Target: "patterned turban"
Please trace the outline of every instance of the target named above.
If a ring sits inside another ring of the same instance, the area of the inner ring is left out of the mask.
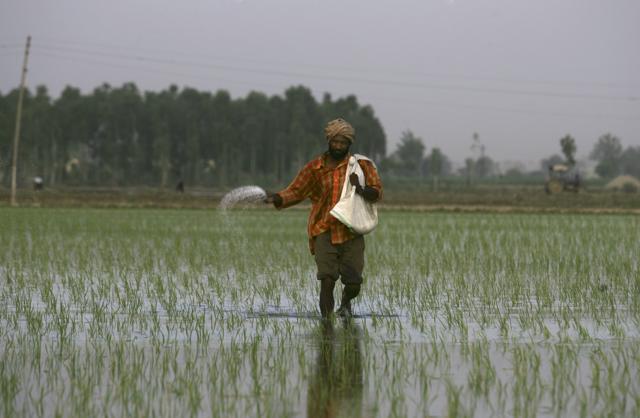
[[[327,123],[325,130],[325,136],[328,141],[337,136],[342,136],[346,138],[351,142],[353,142],[355,138],[355,130],[348,122],[341,118],[338,118]]]

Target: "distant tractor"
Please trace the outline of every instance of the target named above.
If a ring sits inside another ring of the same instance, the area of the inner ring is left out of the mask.
[[[562,164],[555,164],[549,166],[547,178],[545,185],[545,191],[549,194],[555,194],[564,191],[569,191],[578,192],[581,186],[581,180],[577,168]]]

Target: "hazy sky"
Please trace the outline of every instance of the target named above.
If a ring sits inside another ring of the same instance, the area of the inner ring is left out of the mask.
[[[362,104],[372,104],[388,135],[389,151],[393,151],[403,130],[411,130],[425,141],[428,152],[436,145],[457,162],[471,155],[472,134],[477,131],[488,155],[498,161],[515,160],[535,162],[559,150],[559,138],[568,133],[576,138],[579,157],[586,157],[599,136],[608,131],[620,137],[624,145],[640,145],[640,0],[165,0],[0,0],[0,90],[4,93],[18,85],[26,35],[33,36],[27,85],[46,84],[55,98],[68,83],[88,92],[105,81],[115,86],[132,80],[143,90],[160,90],[172,83],[213,91],[225,89],[238,98],[252,90],[281,95],[289,85],[306,85],[319,100],[325,91],[336,98],[354,93]]]

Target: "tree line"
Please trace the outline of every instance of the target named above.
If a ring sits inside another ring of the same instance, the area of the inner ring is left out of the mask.
[[[66,87],[57,99],[53,99],[44,86],[38,86],[34,92],[25,91],[19,155],[18,177],[23,185],[38,175],[48,185],[86,185],[119,186],[142,185],[172,187],[179,181],[189,185],[223,187],[253,183],[271,185],[287,183],[306,161],[327,148],[322,133],[327,121],[342,116],[353,125],[358,135],[353,149],[378,161],[386,155],[386,135],[371,106],[359,104],[355,95],[334,100],[328,93],[318,102],[305,86],[290,87],[281,95],[268,96],[259,92],[251,92],[246,97],[233,99],[227,91],[207,92],[173,85],[159,92],[141,92],[134,83],[126,83],[119,88],[104,84],[86,95],[75,87]],[[0,96],[0,183],[7,185],[9,181],[11,146],[18,93],[17,89]]]
[[[385,132],[372,107],[360,105],[355,95],[334,100],[328,93],[318,102],[305,86],[289,87],[282,96],[251,92],[246,97],[234,99],[224,89],[213,93],[173,85],[159,92],[141,92],[134,83],[126,83],[119,88],[104,84],[86,95],[74,87],[66,87],[57,99],[53,99],[43,85],[25,94],[18,168],[19,184],[28,185],[34,177],[41,177],[46,185],[129,186],[140,185],[172,187],[179,181],[187,185],[225,188],[250,183],[273,186],[286,184],[306,161],[327,148],[322,133],[326,121],[342,116],[354,125],[358,136],[352,150],[374,158],[386,178],[430,179],[437,190],[439,178],[455,176],[466,179],[467,184],[500,175],[516,179],[525,175],[544,175],[550,165],[560,163],[575,165],[576,140],[569,134],[559,140],[563,156],[556,154],[542,160],[540,171],[525,173],[515,167],[505,171],[489,156],[477,133],[472,134],[471,152],[475,155],[464,160],[464,165],[455,169],[449,158],[435,145],[428,154],[424,141],[410,131],[403,132],[395,150],[387,155]],[[623,147],[620,139],[613,134],[604,134],[597,140],[589,157],[597,162],[596,173],[604,179],[621,174],[630,174],[640,178],[640,147]],[[18,90],[0,96],[0,184],[9,185],[11,150]]]
[[[584,171],[586,161],[576,161],[575,156],[577,149],[575,139],[569,134],[559,139],[559,145],[562,155],[557,153],[541,160],[539,169],[525,174],[524,169],[512,167],[506,170],[502,170],[499,163],[495,162],[487,153],[478,133],[473,133],[470,148],[474,156],[466,158],[463,166],[454,171],[451,161],[438,147],[433,147],[429,154],[423,140],[410,131],[404,131],[396,149],[379,164],[387,176],[419,178],[430,178],[436,187],[439,178],[456,176],[465,178],[467,183],[498,176],[515,179],[525,176],[544,176],[552,165],[563,164],[572,167],[576,166],[579,171]],[[630,146],[624,147],[619,137],[607,132],[598,138],[589,155],[589,159],[595,162],[595,174],[604,179],[609,179],[622,174],[630,175],[640,178],[640,146]]]

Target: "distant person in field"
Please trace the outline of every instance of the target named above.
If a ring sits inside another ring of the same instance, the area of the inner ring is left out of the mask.
[[[337,313],[342,316],[351,316],[351,300],[359,294],[362,282],[362,275],[364,264],[364,237],[354,233],[330,214],[330,211],[339,200],[347,170],[351,146],[355,139],[355,129],[343,119],[334,119],[327,124],[324,131],[329,149],[306,164],[287,188],[275,194],[269,194],[265,201],[280,209],[287,208],[308,199],[313,203],[308,221],[309,246],[317,265],[317,278],[321,284],[319,305],[322,316],[327,317],[333,313],[334,305],[333,291],[338,278],[344,285],[340,306]],[[365,176],[365,187],[361,186],[355,173],[350,176],[350,183],[356,187],[356,192],[369,202],[377,202],[382,196],[382,184],[374,164],[366,160],[358,160]]]
[[[37,176],[33,178],[33,189],[36,191],[42,190],[44,187],[43,177]]]

